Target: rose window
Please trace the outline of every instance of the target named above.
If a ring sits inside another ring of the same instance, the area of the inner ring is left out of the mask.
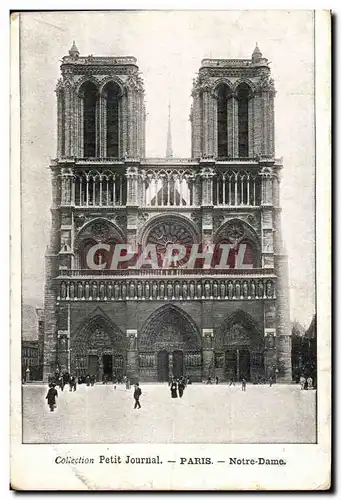
[[[193,242],[193,238],[189,230],[182,224],[178,222],[163,222],[151,230],[147,240],[147,244],[155,244],[158,257],[163,261],[165,257],[167,249],[170,245],[178,244],[186,247],[186,256],[182,259],[171,265],[174,266],[180,267],[187,261]],[[179,253],[175,248],[172,255],[176,256]]]

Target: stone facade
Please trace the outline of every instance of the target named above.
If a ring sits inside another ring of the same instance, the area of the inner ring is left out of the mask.
[[[281,237],[279,195],[281,161],[274,158],[274,87],[268,63],[257,48],[249,60],[204,60],[193,86],[192,127],[192,158],[145,158],[145,112],[142,83],[134,57],[81,57],[75,45],[61,63],[62,76],[57,85],[58,115],[58,152],[51,166],[53,194],[51,240],[46,256],[44,371],[45,380],[59,367],[80,375],[91,372],[99,379],[128,377],[141,380],[164,381],[170,376],[188,375],[196,381],[215,376],[222,380],[246,378],[254,382],[275,375],[279,382],[289,382],[291,378],[291,344],[289,316],[287,262]],[[179,243],[190,249],[196,245],[229,244],[233,255],[227,254],[227,266],[219,265],[222,254],[213,256],[214,264],[202,269],[186,269],[181,262],[175,267],[110,270],[109,253],[97,254],[96,270],[89,268],[86,256],[89,247],[105,244],[111,247],[127,243],[137,247],[155,243],[160,257],[164,256],[169,243]],[[94,151],[93,155],[84,157],[84,151]],[[115,156],[108,156],[108,150],[115,152]]]

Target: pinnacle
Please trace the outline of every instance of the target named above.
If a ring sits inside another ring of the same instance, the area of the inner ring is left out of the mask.
[[[72,56],[79,56],[79,54],[80,54],[78,49],[75,43],[75,42],[74,40],[70,50],[69,51],[69,55]]]

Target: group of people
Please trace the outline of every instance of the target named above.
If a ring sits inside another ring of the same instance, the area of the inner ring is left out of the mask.
[[[312,390],[313,388],[313,381],[312,377],[305,377],[303,374],[300,378],[300,382],[301,390]]]
[[[182,375],[179,379],[173,378],[171,379],[169,383],[171,394],[171,398],[176,398],[179,396],[181,399],[182,397],[187,384],[191,383],[189,378],[186,380]]]

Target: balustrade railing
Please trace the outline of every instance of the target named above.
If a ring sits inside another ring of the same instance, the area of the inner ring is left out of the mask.
[[[133,268],[129,269],[122,269],[114,270],[106,269],[102,270],[82,269],[59,269],[59,277],[65,277],[69,278],[80,277],[86,277],[121,278],[119,277],[125,278],[130,276],[145,277],[156,276],[154,277],[165,276],[170,278],[173,276],[194,276],[198,277],[205,276],[230,276],[274,276],[274,271],[270,268],[238,269],[225,269],[211,268],[207,269],[197,268],[194,269],[178,268],[152,269],[154,268],[136,269]]]
[[[131,279],[127,281],[109,281],[76,279],[67,281],[61,280],[58,284],[58,301],[91,301],[164,300],[258,300],[275,299],[275,278],[231,279],[211,279],[201,278],[193,279],[189,278],[176,280],[161,280],[155,281],[151,279],[147,280]]]

